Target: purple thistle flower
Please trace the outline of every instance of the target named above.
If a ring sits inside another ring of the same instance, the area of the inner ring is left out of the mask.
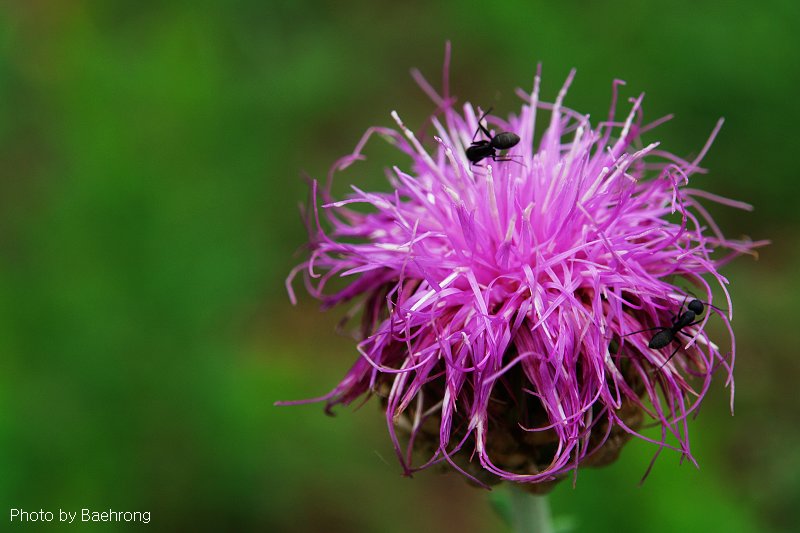
[[[445,462],[481,485],[506,480],[528,484],[537,493],[582,465],[602,465],[613,461],[631,435],[653,442],[661,449],[673,448],[692,461],[686,419],[699,408],[716,370],[722,369],[733,400],[734,335],[731,328],[732,304],[719,266],[763,243],[726,239],[699,200],[706,200],[749,211],[752,207],[687,186],[723,122],[719,121],[698,156],[688,161],[641,140],[641,135],[669,118],[642,124],[642,95],[634,100],[624,121],[615,119],[619,82],[615,80],[609,118],[593,127],[587,116],[563,106],[574,70],[552,104],[540,100],[538,68],[531,94],[519,91],[524,103],[518,115],[485,118],[492,133],[513,132],[522,140],[507,153],[513,160],[470,163],[464,152],[474,139],[481,111],[468,104],[457,110],[447,85],[448,56],[441,97],[416,71],[413,75],[437,106],[432,139],[418,137],[392,112],[398,129],[369,128],[352,154],[335,162],[324,188],[312,183],[313,209],[309,211],[310,258],[294,269],[286,283],[293,303],[292,278],[303,271],[307,290],[328,308],[356,299],[352,313],[361,312],[360,356],[342,381],[326,396],[307,401],[327,401],[327,410],[373,393],[382,399],[391,438],[405,474]],[[376,132],[404,154],[388,174],[391,192],[366,192],[353,185],[349,197],[337,201],[331,194],[332,175],[361,159],[364,145]],[[708,309],[662,350],[647,347],[655,333],[666,330],[692,297],[685,285],[691,285]],[[714,314],[728,329],[731,349],[724,353],[706,332],[706,323]],[[638,431],[647,416],[661,426],[661,440],[650,439]],[[537,114],[549,113],[549,122],[541,138],[535,138]],[[713,306],[712,284],[721,288],[727,313]],[[332,292],[326,288],[332,278],[342,278],[346,285]],[[367,204],[368,212],[353,210],[353,204]]]

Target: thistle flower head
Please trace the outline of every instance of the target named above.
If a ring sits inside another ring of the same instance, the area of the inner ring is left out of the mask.
[[[342,381],[323,399],[329,408],[372,394],[382,399],[391,438],[404,471],[408,474],[436,463],[448,464],[482,485],[502,480],[526,483],[537,492],[581,466],[613,462],[625,441],[632,435],[678,451],[692,461],[686,420],[700,406],[716,370],[722,370],[733,399],[734,337],[729,323],[732,306],[719,265],[759,244],[726,239],[700,202],[710,201],[748,210],[749,206],[688,187],[689,177],[703,171],[699,165],[721,125],[720,120],[696,158],[683,159],[640,137],[663,121],[642,122],[642,96],[633,99],[622,119],[616,117],[618,82],[614,82],[609,117],[599,123],[563,105],[574,71],[551,104],[540,99],[538,70],[531,93],[520,91],[522,110],[505,118],[487,114],[484,124],[491,136],[510,131],[521,139],[511,150],[471,164],[465,153],[474,141],[489,141],[478,122],[484,111],[469,104],[456,108],[446,85],[440,96],[418,74],[414,75],[437,106],[432,135],[417,136],[392,112],[396,128],[370,128],[352,153],[335,163],[326,185],[313,184],[313,209],[309,211],[311,256],[294,270],[287,285],[294,301],[291,279],[302,271],[308,291],[327,308],[348,302],[361,314],[359,357]],[[332,198],[332,175],[361,159],[362,148],[377,133],[399,150],[396,164],[387,172],[390,192],[367,192],[353,185],[349,197]],[[731,351],[721,350],[705,330],[708,320],[719,320],[729,331]],[[708,304],[680,329],[675,322],[695,298]],[[661,439],[650,439],[638,431],[646,417],[661,426]],[[668,343],[658,350],[648,346],[658,332]],[[713,285],[720,287],[725,303],[714,304]],[[545,132],[537,137],[536,121],[547,120]],[[344,280],[337,290],[327,289],[333,277]]]

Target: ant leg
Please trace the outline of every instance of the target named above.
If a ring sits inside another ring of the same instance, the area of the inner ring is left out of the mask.
[[[471,141],[473,145],[475,142],[475,138],[476,138],[478,134],[481,129],[480,123],[479,122],[479,126],[476,130]]]
[[[677,330],[675,335],[680,334],[690,339],[693,337],[693,336],[686,332],[681,330]],[[661,365],[663,367],[675,354],[682,345],[680,343],[679,345],[670,357],[665,362],[665,363]],[[698,320],[683,327],[689,327],[695,325],[696,325],[702,322],[702,320]]]
[[[688,298],[689,294],[687,293],[684,298],[679,309],[679,310],[678,314],[673,316],[672,319],[673,324],[682,313],[683,308]]]
[[[700,324],[703,320],[704,319],[700,319],[685,326],[676,332],[676,334],[680,334],[685,336],[690,339],[694,336],[684,331],[682,331],[683,329],[694,325]]]
[[[684,298],[677,314],[671,314],[670,317],[670,322],[674,324],[675,324],[682,313],[682,310],[688,298],[688,293]]]
[[[478,121],[479,125],[483,119],[493,110],[493,106],[490,106],[481,116]]]
[[[483,131],[486,136],[490,139],[492,138],[492,137],[489,131],[479,122],[478,124],[478,128],[476,130],[471,142],[474,144],[475,143],[475,139],[480,131]]]
[[[484,112],[478,120],[478,128],[473,136],[472,141],[473,143],[477,136],[479,131],[483,131],[483,132],[490,140],[492,137],[491,133],[482,125],[482,120],[492,111],[493,107],[490,107]]]
[[[695,325],[699,324],[704,320],[702,319],[701,319],[686,325],[681,328],[682,329]],[[690,335],[687,333],[679,330],[678,333],[681,333],[685,335]]]
[[[675,356],[681,347],[680,343],[669,357],[659,366],[659,371]]]
[[[668,330],[671,328],[667,327],[655,327],[653,328],[649,328],[636,331],[620,336],[623,337],[633,335],[639,333],[658,330],[661,331]]]
[[[683,307],[685,304],[688,297],[688,295],[687,295],[682,302],[678,312],[677,314],[670,314],[670,319],[669,321],[674,324],[677,320],[680,315],[681,315]]]
[[[522,158],[522,156],[495,156],[492,158],[494,161],[501,162],[514,162],[521,165],[521,166],[525,167],[524,163],[515,159],[516,157]]]

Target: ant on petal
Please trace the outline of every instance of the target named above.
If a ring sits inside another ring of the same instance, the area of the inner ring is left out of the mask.
[[[519,143],[520,137],[514,133],[510,132],[502,132],[493,136],[487,128],[482,125],[482,121],[493,108],[489,108],[478,120],[478,128],[473,136],[472,143],[465,151],[467,157],[471,164],[475,164],[486,158],[490,157],[495,161],[512,161],[511,156],[498,156],[496,151],[510,149]],[[475,138],[481,130],[490,140],[481,140],[475,141]]]
[[[695,320],[705,312],[705,304],[696,298],[691,300],[686,306],[687,310],[682,311],[688,297],[688,294],[682,303],[677,315],[673,317],[671,325],[645,329],[626,334],[625,336],[631,335],[648,331],[657,331],[651,338],[648,344],[648,348],[658,350],[664,348],[677,339],[678,334],[688,335],[683,329],[700,323],[702,320]],[[681,346],[680,344],[663,363],[659,368],[663,368],[676,354]]]

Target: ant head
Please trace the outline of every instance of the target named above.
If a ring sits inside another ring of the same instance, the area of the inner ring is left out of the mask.
[[[697,315],[701,315],[704,311],[704,304],[700,300],[694,299],[688,304],[687,308],[691,311]]]

